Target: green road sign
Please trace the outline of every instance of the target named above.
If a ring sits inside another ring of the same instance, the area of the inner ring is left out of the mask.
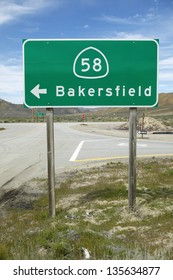
[[[157,40],[105,40],[97,39],[79,40],[75,39],[67,40],[50,40],[30,39],[24,41],[23,46],[24,78],[24,87],[25,96],[24,101],[27,107],[65,107],[96,106],[127,107],[152,107],[156,105],[157,101],[158,49],[158,44]]]
[[[37,117],[45,117],[46,115],[46,113],[44,112],[40,112],[36,111],[35,113],[34,111],[34,116]]]

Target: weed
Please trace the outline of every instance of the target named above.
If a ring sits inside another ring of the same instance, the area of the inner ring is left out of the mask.
[[[172,231],[173,209],[172,205],[173,191],[173,187],[172,183],[173,177],[173,159],[159,159],[159,161],[153,160],[138,161],[137,166],[137,172],[138,176],[137,185],[137,199],[136,212],[129,212],[128,207],[127,172],[128,166],[123,163],[111,162],[101,167],[76,171],[66,175],[67,178],[57,184],[56,195],[56,217],[52,220],[48,215],[48,198],[45,192],[45,180],[34,179],[34,184],[38,184],[39,188],[44,190],[39,197],[34,196],[34,199],[29,202],[32,207],[18,207],[18,201],[23,203],[28,200],[27,193],[20,190],[14,192],[10,192],[1,198],[1,203],[5,203],[6,207],[1,218],[0,239],[2,245],[0,245],[0,259],[83,259],[82,248],[87,248],[90,254],[92,259],[173,259],[173,236]]]
[[[0,244],[0,260],[7,260],[10,258],[10,254],[9,251],[10,253],[9,247],[6,243],[6,245]]]

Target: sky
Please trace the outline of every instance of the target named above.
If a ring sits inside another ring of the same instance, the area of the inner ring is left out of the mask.
[[[23,76],[22,53],[22,39],[46,39],[91,38],[95,39],[99,38],[104,39],[149,39],[158,38],[160,42],[159,59],[159,79],[158,92],[173,92],[173,32],[172,28],[173,24],[173,0],[0,0],[0,98],[13,103],[23,103]]]

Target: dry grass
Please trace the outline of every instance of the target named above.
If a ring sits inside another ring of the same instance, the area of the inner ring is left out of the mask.
[[[84,258],[82,248],[86,248],[90,253],[92,259],[173,259],[173,207],[172,203],[173,195],[173,159],[152,160],[138,161],[137,168],[138,179],[137,182],[137,191],[136,212],[129,211],[127,196],[128,166],[120,162],[111,162],[101,167],[75,171],[66,175],[66,179],[60,180],[57,175],[56,204],[56,217],[52,219],[48,217],[48,199],[45,193],[46,180],[34,180],[34,184],[38,182],[41,198],[31,197],[30,191],[28,201],[26,189],[25,192],[20,191],[14,196],[8,196],[8,202],[3,210],[1,208],[0,250],[0,259],[80,259]],[[27,207],[29,199],[32,207]]]

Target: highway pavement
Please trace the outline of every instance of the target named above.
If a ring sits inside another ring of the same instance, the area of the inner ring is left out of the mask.
[[[11,188],[16,188],[33,178],[47,177],[47,144],[46,123],[9,123],[0,125],[6,129],[0,132],[0,188],[7,190]],[[76,124],[70,123],[54,123],[55,155],[55,165],[56,173],[78,168],[87,165],[113,160],[128,159],[128,138],[116,137],[96,134],[80,131],[72,128]],[[173,144],[171,141],[167,142],[138,139],[137,144],[137,156],[142,157],[173,156]]]

